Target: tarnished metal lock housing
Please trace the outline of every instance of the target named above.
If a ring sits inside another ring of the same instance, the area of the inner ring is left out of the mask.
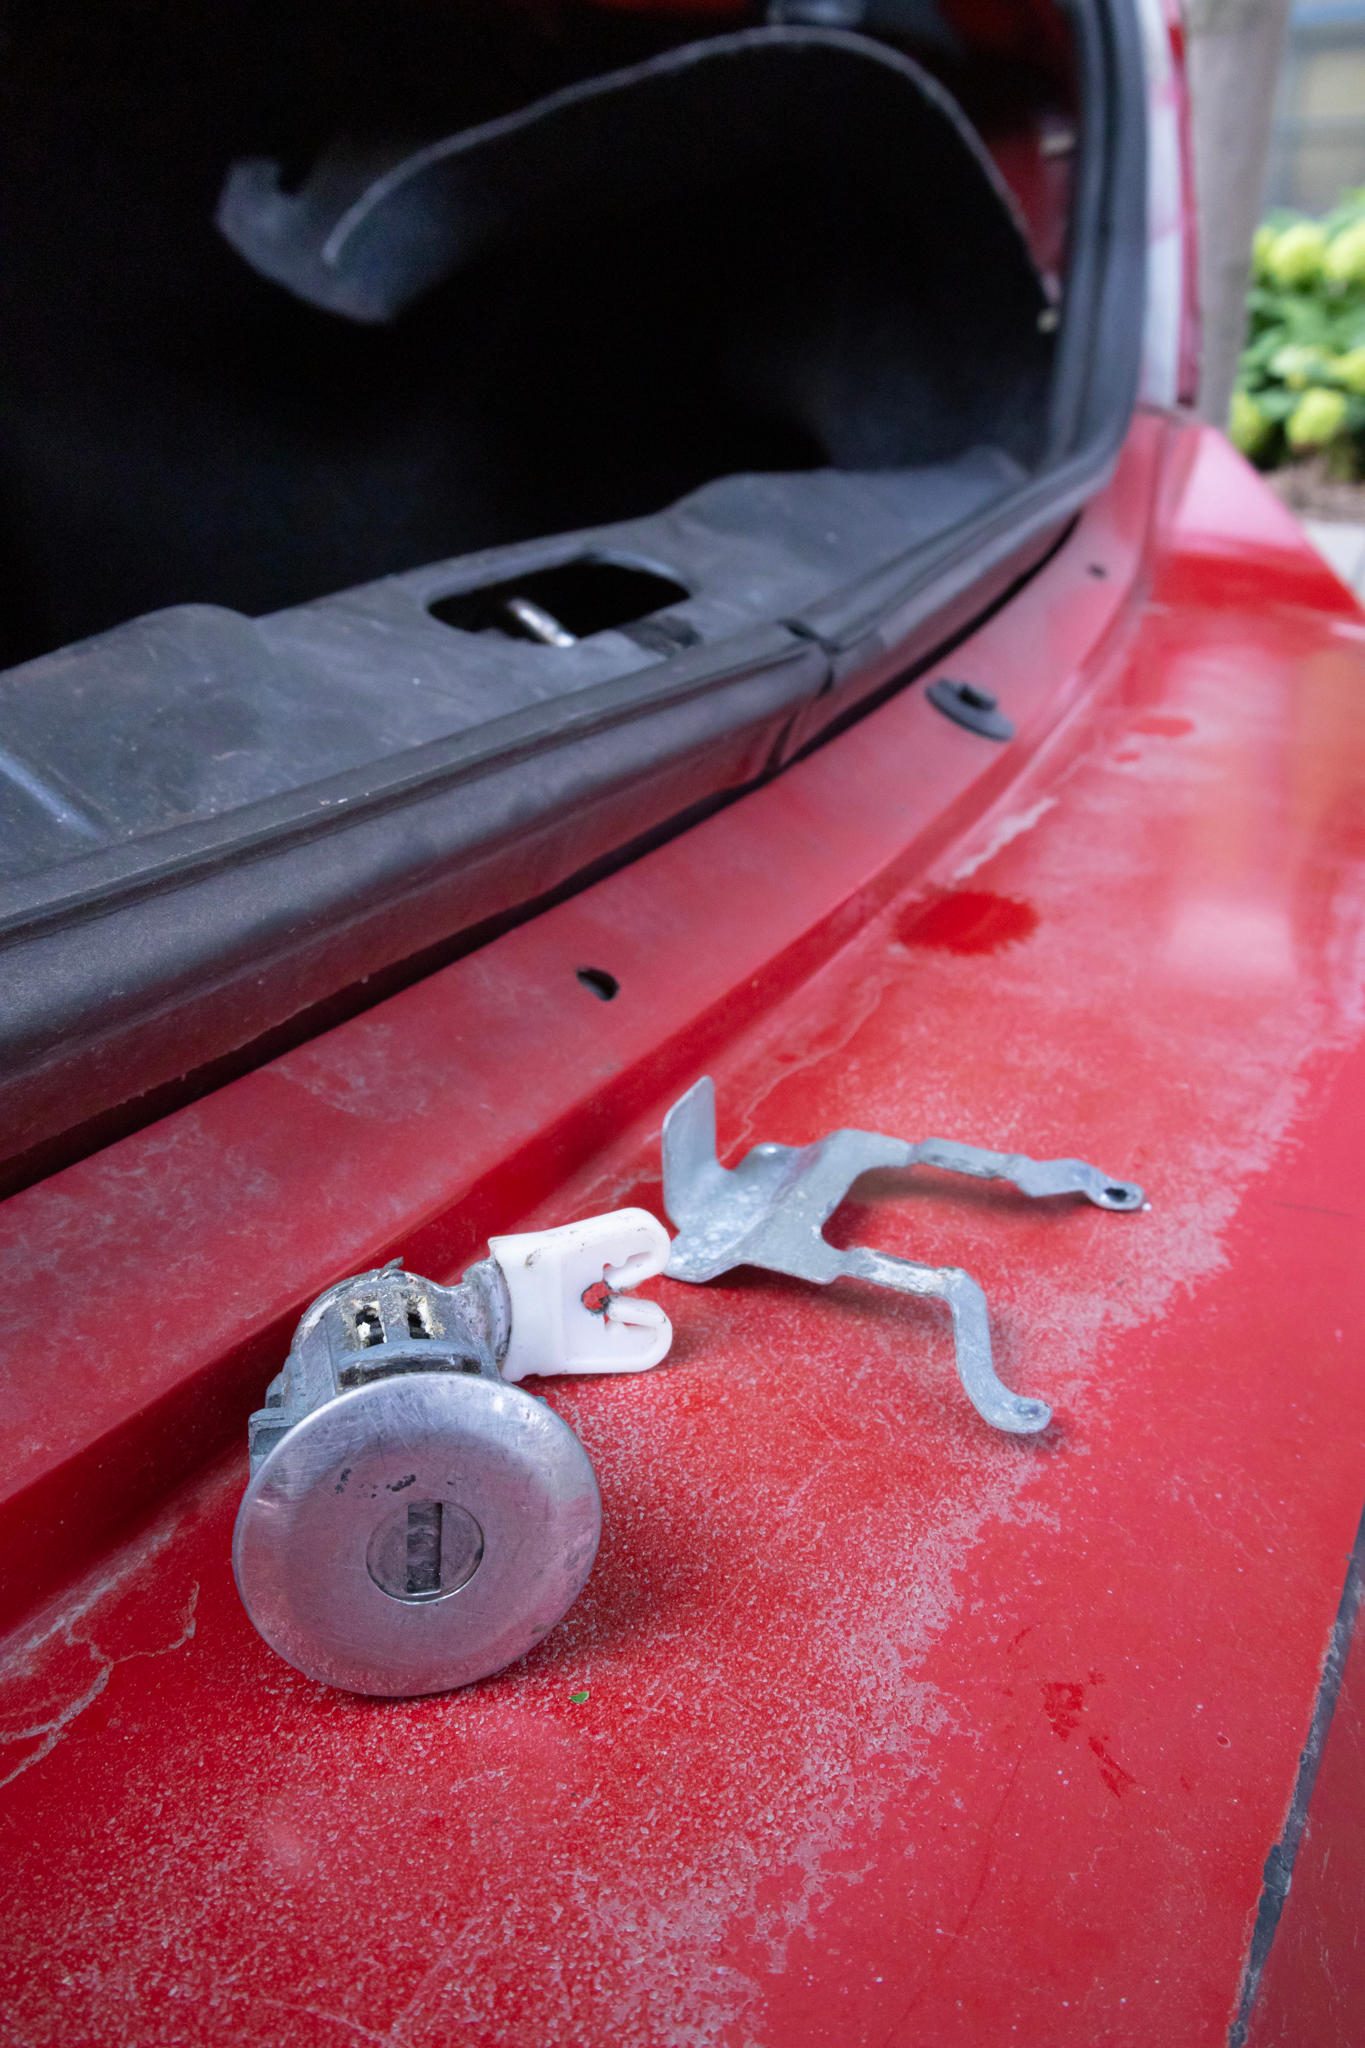
[[[512,1289],[496,1256],[471,1267],[458,1287],[443,1287],[392,1265],[349,1279],[326,1291],[304,1316],[283,1370],[249,1425],[251,1476],[237,1519],[232,1556],[239,1592],[255,1627],[280,1656],[311,1677],[367,1695],[412,1696],[458,1687],[498,1670],[532,1648],[567,1611],[590,1573],[602,1527],[599,1490],[588,1456],[568,1423],[499,1370],[638,1370],[662,1357],[672,1333],[660,1309],[616,1296],[576,1312],[598,1350],[517,1362],[512,1331],[514,1293],[541,1272],[540,1299],[516,1311],[549,1348],[532,1307],[577,1305],[585,1272],[602,1286],[601,1225],[627,1223],[613,1241],[633,1280],[663,1266],[668,1236],[645,1211],[493,1244],[516,1262]]]

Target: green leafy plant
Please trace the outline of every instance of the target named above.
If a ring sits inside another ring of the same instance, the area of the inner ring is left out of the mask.
[[[1324,453],[1330,475],[1347,481],[1365,477],[1365,189],[1348,190],[1334,210],[1320,221],[1283,211],[1272,213],[1257,231],[1253,247],[1253,282],[1248,299],[1248,334],[1230,407],[1229,433],[1236,446],[1263,469],[1316,453]]]

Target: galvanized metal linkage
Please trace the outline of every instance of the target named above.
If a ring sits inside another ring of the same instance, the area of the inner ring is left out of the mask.
[[[942,1298],[952,1314],[958,1371],[968,1396],[984,1419],[1001,1430],[1024,1435],[1044,1429],[1052,1413],[1045,1401],[1013,1394],[994,1372],[986,1298],[977,1283],[961,1269],[923,1266],[861,1246],[839,1251],[824,1238],[823,1226],[860,1175],[872,1168],[930,1165],[982,1179],[1004,1179],[1033,1199],[1079,1193],[1101,1208],[1132,1213],[1143,1205],[1143,1190],[1077,1160],[1035,1161],[1023,1155],[995,1153],[941,1138],[911,1142],[846,1128],[804,1147],[760,1143],[733,1169],[723,1169],[717,1158],[714,1085],[704,1077],[670,1109],[663,1126],[664,1205],[678,1232],[665,1270],[673,1278],[700,1284],[746,1264],[824,1285],[844,1276],[862,1278],[903,1292]]]

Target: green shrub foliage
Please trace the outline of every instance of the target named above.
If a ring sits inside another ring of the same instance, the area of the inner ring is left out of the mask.
[[[1253,248],[1253,281],[1248,300],[1248,334],[1231,403],[1228,433],[1238,448],[1263,468],[1325,450],[1331,474],[1347,480],[1365,476],[1365,189],[1346,191],[1337,207],[1320,221],[1284,212],[1273,213],[1257,231]]]

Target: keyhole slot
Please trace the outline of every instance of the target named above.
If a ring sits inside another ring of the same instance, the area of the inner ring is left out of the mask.
[[[406,1593],[409,1598],[428,1598],[441,1591],[441,1566],[443,1503],[439,1501],[424,1501],[408,1507],[406,1521]]]
[[[366,1555],[368,1573],[377,1587],[389,1597],[410,1605],[446,1598],[468,1584],[481,1564],[484,1552],[483,1532],[474,1516],[455,1502],[426,1497],[395,1508],[379,1522],[370,1539]]]

